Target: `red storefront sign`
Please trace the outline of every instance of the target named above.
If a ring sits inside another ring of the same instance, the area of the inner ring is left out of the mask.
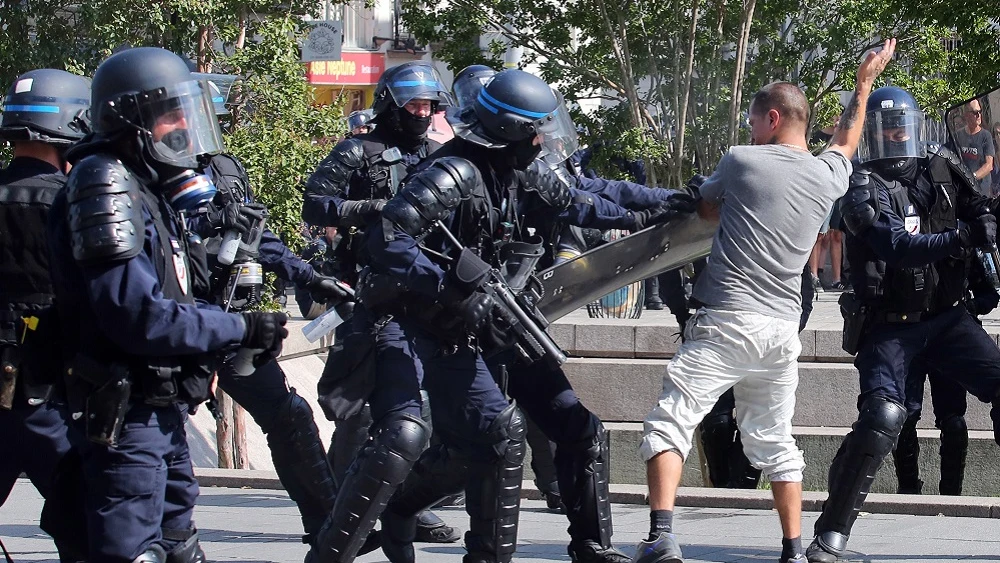
[[[314,61],[307,64],[307,78],[311,84],[358,85],[369,85],[376,84],[385,69],[385,54],[374,52],[348,52],[344,51],[340,61]]]

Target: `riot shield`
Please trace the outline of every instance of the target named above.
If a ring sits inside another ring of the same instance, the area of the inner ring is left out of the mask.
[[[970,172],[974,174],[986,165],[987,157],[993,157],[993,169],[977,180],[977,187],[983,195],[992,196],[1000,192],[998,168],[997,148],[1000,141],[1000,88],[978,95],[949,108],[945,114],[945,123],[948,131],[949,141],[946,146],[955,152]]]
[[[623,318],[636,319],[641,317],[645,301],[645,284],[643,279],[634,283],[626,285],[586,305],[589,318]],[[631,231],[614,229],[603,233],[602,237],[605,241],[612,242],[628,236]]]
[[[537,274],[544,290],[536,305],[548,321],[552,322],[615,290],[652,276],[684,265],[709,254],[717,223],[703,220],[694,213],[686,217],[651,227],[588,251],[568,261],[549,268]]]

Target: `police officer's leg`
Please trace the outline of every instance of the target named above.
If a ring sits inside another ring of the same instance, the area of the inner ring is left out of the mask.
[[[6,438],[0,441],[0,507],[5,503],[17,479],[23,470],[21,466],[21,455],[23,450],[20,445],[21,423],[20,417],[14,411],[0,409],[0,434]]]
[[[200,563],[205,561],[205,555],[199,545],[197,532],[192,517],[199,490],[193,471],[185,430],[188,408],[183,404],[177,404],[173,412],[164,414],[162,425],[167,426],[180,438],[172,443],[172,450],[165,456],[166,468],[166,482],[160,544],[167,554],[166,559],[167,563]]]
[[[292,389],[288,388],[285,376],[277,361],[273,359],[258,368],[250,376],[238,376],[231,363],[226,363],[219,371],[219,386],[248,412],[266,436],[276,473],[289,496],[298,506],[306,535],[305,542],[309,543],[324,521],[332,508],[336,490],[332,472],[309,404]]]
[[[60,559],[65,561],[78,560],[86,557],[87,539],[82,492],[82,481],[79,469],[79,452],[73,450],[74,445],[79,444],[81,439],[64,402],[53,400],[31,407],[22,396],[15,403],[12,411],[0,411],[0,419],[7,413],[17,426],[6,433],[15,451],[7,451],[0,446],[0,473],[4,472],[4,467],[18,467],[17,471],[11,476],[10,484],[23,471],[46,500],[39,526],[52,536],[60,553]],[[5,498],[7,480],[0,476],[0,498]]]
[[[923,482],[919,477],[919,445],[916,427],[921,417],[924,391],[924,383],[926,379],[927,369],[920,357],[916,357],[911,363],[906,382],[906,395],[905,406],[907,413],[907,418],[899,435],[896,446],[892,452],[898,484],[897,494],[921,494]]]
[[[957,306],[947,312],[939,315],[932,320],[939,330],[924,355],[930,368],[942,375],[957,382],[970,393],[984,402],[993,402],[994,406],[991,416],[993,420],[995,437],[1000,430],[1000,421],[997,416],[997,399],[1000,394],[1000,352],[993,340],[968,312],[965,307]],[[960,422],[952,421],[954,434],[962,433]],[[943,418],[938,418],[939,422],[944,423]]]
[[[645,308],[652,310],[661,310],[665,307],[660,296],[660,288],[658,276],[654,276],[644,280],[645,288]]]
[[[734,415],[735,403],[733,390],[729,389],[720,398],[712,410],[704,419],[699,426],[701,443],[708,467],[710,480],[713,486],[718,488],[727,487],[731,480],[730,475],[730,459],[736,434],[738,430]]]
[[[338,484],[342,483],[349,466],[368,440],[372,419],[370,406],[366,404],[357,414],[346,419],[335,421],[335,429],[331,439],[331,444],[328,456],[329,463],[333,471],[334,478]]]
[[[762,473],[761,470],[753,466],[745,452],[741,432],[737,430],[732,448],[730,452],[729,466],[730,480],[726,486],[727,488],[738,489],[757,489]]]
[[[124,422],[116,448],[86,442],[83,446],[83,468],[86,485],[90,559],[97,561],[131,562],[140,558],[149,561],[164,561],[166,556],[160,543],[167,479],[167,464],[165,459],[175,448],[174,443],[183,440],[182,427],[177,424],[176,406],[155,407],[135,402],[124,416]]]
[[[859,397],[859,418],[840,446],[829,471],[829,496],[815,525],[816,537],[807,550],[809,562],[833,562],[844,552],[853,524],[857,518],[863,501],[885,456],[891,452],[906,419],[905,398],[905,381],[909,364],[923,346],[929,328],[917,324],[876,326],[866,337],[854,362],[858,369],[861,393]]]
[[[427,509],[420,512],[417,516],[417,526],[416,541],[432,543],[451,543],[456,542],[462,537],[460,532],[447,524],[431,510]],[[440,444],[440,439],[434,436],[430,400],[426,391],[422,390],[421,418],[431,427],[431,438],[430,443],[432,447]]]
[[[609,495],[609,448],[608,435],[600,420],[581,403],[562,370],[551,368],[542,361],[526,367],[509,355],[496,360],[512,363],[508,391],[518,404],[556,445],[555,461],[562,498],[570,524],[568,532],[572,539],[568,549],[570,556],[577,561],[593,562],[598,561],[617,563],[627,561],[628,557],[615,549],[611,541],[612,531],[612,519]]]
[[[939,492],[943,495],[961,495],[962,491],[969,440],[969,432],[965,417],[967,409],[967,393],[960,385],[938,373],[932,372],[929,377],[932,401],[935,417],[936,425],[940,432],[941,479],[939,485]]]
[[[525,450],[525,424],[519,409],[508,403],[481,356],[466,347],[449,356],[436,358],[428,369],[425,384],[433,405],[432,414],[441,441],[459,450],[467,460],[468,470],[465,477],[466,511],[470,518],[469,529],[465,536],[467,552],[465,563],[479,562],[502,563],[510,561],[516,548],[518,516]],[[425,354],[434,354],[433,348],[423,350]]]
[[[558,486],[558,478],[554,460],[554,445],[536,424],[529,417],[525,417],[526,425],[526,440],[531,450],[531,466],[535,477],[534,481],[536,486],[543,495],[549,509],[559,512],[563,512],[562,501]]]
[[[423,369],[415,351],[412,336],[406,334],[397,322],[389,321],[379,330],[376,339],[375,387],[368,399],[374,421],[371,431],[372,437],[354,460],[346,474],[330,515],[319,532],[314,546],[306,558],[306,562],[331,563],[349,563],[353,561],[392,495],[404,480],[415,462],[428,445],[430,430],[420,417],[421,400],[420,389]],[[361,327],[374,323],[366,312],[359,308],[355,311],[354,326]]]
[[[687,320],[691,316],[687,299],[683,285],[683,280],[680,269],[675,269],[663,273],[659,277],[660,293],[664,303],[676,319],[682,333]]]

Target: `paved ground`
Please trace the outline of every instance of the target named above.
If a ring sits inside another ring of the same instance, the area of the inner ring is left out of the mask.
[[[295,506],[282,491],[251,489],[204,488],[195,513],[205,550],[212,561],[269,562],[296,563],[302,560],[307,549],[300,542],[300,523]],[[916,561],[926,563],[966,560],[1000,562],[1000,519],[955,518],[883,515],[863,515],[856,525],[851,547],[858,552],[851,555],[849,561],[888,563]],[[780,535],[776,518],[772,511],[729,509],[680,509],[675,523],[689,562],[731,562],[776,561]],[[0,536],[15,561],[55,561],[52,542],[35,526],[42,501],[29,482],[21,479],[0,512]],[[546,512],[541,501],[523,501],[517,560],[568,561],[564,544],[566,522],[562,516]],[[649,524],[646,506],[614,505],[615,542],[630,555]],[[460,563],[464,549],[458,544],[444,545],[418,544],[418,559],[425,563]],[[452,525],[462,527],[467,518],[461,508],[439,510],[439,514]],[[359,563],[371,563],[385,561],[380,551],[358,559]],[[804,528],[810,529],[817,514],[806,513]]]

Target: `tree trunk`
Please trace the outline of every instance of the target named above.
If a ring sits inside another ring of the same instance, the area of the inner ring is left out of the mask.
[[[675,165],[674,178],[677,186],[683,185],[682,170],[686,129],[686,125],[692,82],[693,69],[694,65],[698,14],[700,0],[693,0],[691,10],[691,21],[689,32],[687,50],[687,59],[683,75],[683,85],[681,91],[681,100],[678,107],[676,150],[674,159]]]
[[[232,403],[234,430],[234,454],[235,468],[240,469],[250,469],[249,456],[249,450],[246,435],[246,420],[245,411],[239,404]]]
[[[211,73],[211,62],[209,56],[209,50],[211,39],[211,31],[209,25],[200,25],[198,28],[198,34],[197,55],[196,53],[198,72]]]
[[[732,88],[732,97],[730,110],[729,145],[737,145],[740,120],[740,114],[745,66],[749,44],[750,34],[756,0],[745,0],[744,9],[741,14],[740,29],[740,35],[737,45],[737,51],[736,64],[733,75]]]
[[[236,468],[234,452],[234,418],[233,407],[234,403],[230,397],[219,388],[216,393],[220,417],[217,421],[217,428],[216,432],[218,456],[218,464],[220,468],[229,469]]]

